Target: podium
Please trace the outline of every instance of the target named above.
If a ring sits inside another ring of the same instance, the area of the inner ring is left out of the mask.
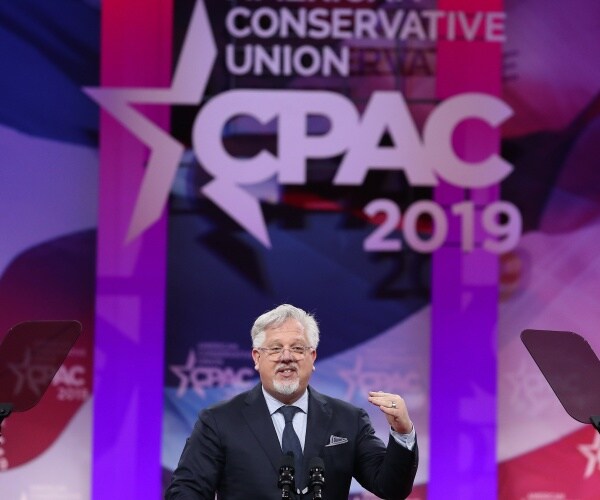
[[[0,345],[0,435],[3,420],[13,412],[24,412],[35,406],[40,400],[77,339],[83,327],[78,321],[70,320],[58,320],[56,321],[32,321],[20,323],[11,328]]]
[[[521,339],[527,349],[565,410],[571,417],[580,422],[593,425],[600,433],[600,361],[587,341],[581,336],[575,333],[566,331],[538,330],[527,329],[521,333]]]

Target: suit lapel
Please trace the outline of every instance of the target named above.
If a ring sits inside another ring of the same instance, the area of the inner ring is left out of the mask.
[[[332,416],[332,410],[322,395],[309,386],[309,400],[307,425],[304,450],[304,469],[308,474],[308,464],[310,459],[321,455],[322,450],[328,440],[327,434],[330,429],[330,423]]]
[[[262,387],[259,383],[247,395],[242,413],[251,431],[264,451],[276,472],[278,472],[282,457],[282,450],[262,392]],[[332,413],[331,409],[322,395],[313,389],[309,387],[309,399],[307,425],[304,449],[304,469],[308,474],[308,464],[310,459],[321,455],[322,449],[328,441],[328,434]]]
[[[245,406],[241,411],[251,431],[269,459],[275,471],[277,472],[282,458],[282,452],[277,435],[262,392],[262,386],[259,384],[248,393],[245,402]]]

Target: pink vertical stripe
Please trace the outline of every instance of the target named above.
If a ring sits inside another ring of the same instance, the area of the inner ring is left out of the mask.
[[[94,382],[94,440],[92,497],[96,499],[131,498],[157,499],[161,497],[161,480],[160,467],[163,373],[166,219],[163,215],[158,223],[136,240],[126,245],[125,237],[148,155],[148,148],[108,115],[101,113],[99,218],[97,268],[96,336]],[[103,87],[157,87],[170,85],[171,74],[172,0],[103,0],[102,7],[101,78]],[[164,128],[169,127],[169,109],[165,106],[144,110],[153,121]]]
[[[479,248],[467,254],[460,249],[460,224],[453,224],[453,232],[446,245],[433,256],[432,297],[430,476],[428,490],[428,500],[453,498],[470,499],[495,498],[497,493],[496,456],[496,338],[498,295],[498,257]],[[479,41],[440,40],[438,44],[437,97],[441,99],[467,92],[481,92],[498,96],[501,89],[501,44]],[[465,158],[481,158],[499,150],[499,131],[482,131],[480,123],[464,123],[455,136],[454,144],[457,154]],[[435,190],[434,199],[445,206],[450,219],[449,206],[466,199],[474,200],[478,205],[484,205],[498,198],[498,186],[468,191],[443,183]],[[438,8],[447,12],[503,11],[502,0],[439,0]]]

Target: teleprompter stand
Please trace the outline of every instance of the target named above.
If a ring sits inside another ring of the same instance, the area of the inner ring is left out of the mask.
[[[571,417],[580,422],[593,425],[600,433],[600,361],[587,341],[576,333],[564,331],[540,330],[524,330],[521,334],[522,341],[564,408]]]
[[[79,322],[72,320],[61,320],[59,321],[32,321],[20,323],[11,328],[0,345],[0,436],[2,423],[13,411],[23,412],[29,410],[39,402],[82,330],[82,326]]]

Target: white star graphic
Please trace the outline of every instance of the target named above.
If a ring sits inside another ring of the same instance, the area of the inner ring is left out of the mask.
[[[542,414],[552,403],[554,399],[547,382],[538,370],[532,371],[529,365],[522,361],[517,370],[505,373],[503,377],[509,384],[512,389],[509,400],[511,411],[515,411],[532,416],[536,416]]]
[[[178,396],[183,396],[189,386],[193,386],[193,380],[196,368],[196,357],[194,351],[190,349],[185,365],[173,365],[168,368],[179,378],[179,385],[177,391]],[[202,396],[204,396],[204,391],[200,388],[196,388],[196,391]]]
[[[361,376],[363,372],[363,362],[361,357],[357,355],[354,366],[350,369],[339,370],[338,374],[347,384],[347,389],[345,394],[344,399],[350,402],[354,396],[355,392],[359,389],[359,381]]]
[[[587,478],[591,477],[596,470],[600,470],[600,433],[596,432],[592,444],[583,444],[577,445],[578,451],[584,455],[588,459],[586,466],[583,476]]]
[[[133,240],[159,219],[168,197],[184,147],[172,137],[138,111],[132,107],[132,103],[163,104],[198,104],[204,93],[217,53],[216,45],[203,1],[197,1],[170,88],[85,88],[84,91],[134,135],[150,148],[150,157],[128,230],[127,241]],[[197,52],[198,47],[202,48],[203,57],[199,58]]]
[[[16,381],[13,390],[13,395],[16,397],[15,402],[21,412],[26,408],[25,406],[37,402],[38,397],[42,395],[43,391],[48,385],[55,373],[55,368],[51,365],[40,363],[38,359],[32,360],[31,350],[27,349],[23,354],[22,360],[18,363],[7,363],[8,369],[15,375]],[[37,397],[32,399],[32,395]]]

